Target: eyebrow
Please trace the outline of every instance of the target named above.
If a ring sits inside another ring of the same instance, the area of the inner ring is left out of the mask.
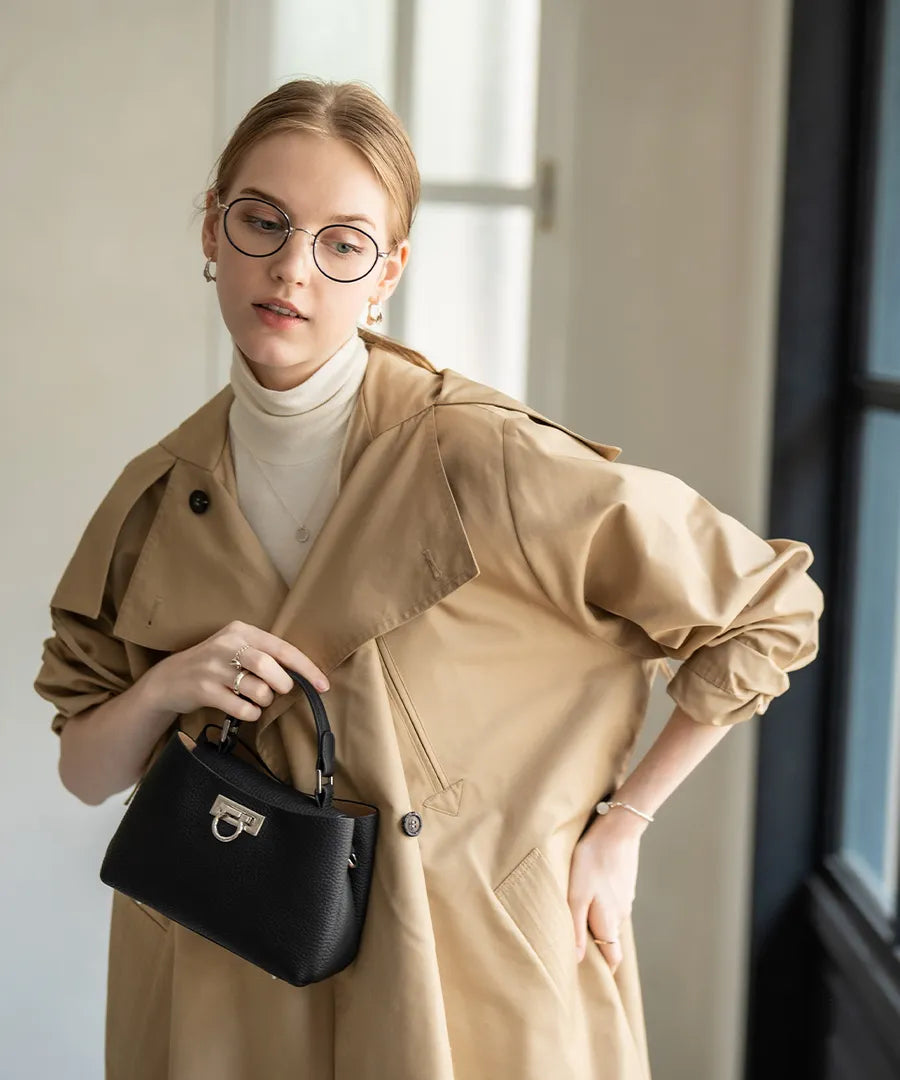
[[[376,229],[375,223],[365,214],[356,213],[352,214],[334,214],[329,216],[329,223],[348,223],[354,221],[363,221],[370,225],[372,229]],[[272,202],[287,213],[288,209],[285,203],[275,196],[253,187],[245,187],[238,193],[254,196]]]

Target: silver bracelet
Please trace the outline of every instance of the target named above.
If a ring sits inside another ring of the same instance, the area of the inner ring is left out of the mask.
[[[605,816],[614,807],[619,806],[628,809],[648,822],[652,822],[655,820],[653,816],[647,814],[626,803],[617,801],[613,802],[602,800],[596,804],[595,809],[598,815]]]

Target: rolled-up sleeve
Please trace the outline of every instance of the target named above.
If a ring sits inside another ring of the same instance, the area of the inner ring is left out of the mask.
[[[598,613],[610,613],[640,628],[640,655],[665,657],[682,663],[666,686],[669,696],[696,721],[717,726],[732,724],[762,712],[789,687],[788,673],[809,664],[818,653],[818,623],[824,607],[823,592],[806,572],[814,557],[808,544],[790,539],[764,539],[672,474],[606,459],[561,430],[516,416],[504,424],[504,461],[511,514],[521,550],[548,598],[589,631],[601,625]]]
[[[38,694],[54,705],[57,711],[51,722],[51,729],[59,735],[70,717],[101,704],[130,687],[151,660],[140,648],[115,636],[117,612],[163,494],[173,455],[156,446],[133,459],[123,470],[93,514],[51,598],[49,607],[52,635],[43,641],[42,663],[32,686]]]
[[[130,687],[132,679],[125,644],[113,637],[108,620],[102,611],[97,620],[58,608],[50,608],[53,634],[44,641],[41,666],[33,685],[39,695],[53,704],[56,712],[51,721],[51,729],[58,734],[71,716],[101,704]]]

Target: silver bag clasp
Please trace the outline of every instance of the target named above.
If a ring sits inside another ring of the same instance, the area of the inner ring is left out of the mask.
[[[213,817],[212,828],[213,835],[222,842],[229,842],[233,840],[243,832],[256,836],[265,820],[265,815],[256,812],[230,799],[220,793],[216,798],[210,811]],[[224,835],[220,833],[218,828],[220,820],[234,826],[235,831],[229,835]]]

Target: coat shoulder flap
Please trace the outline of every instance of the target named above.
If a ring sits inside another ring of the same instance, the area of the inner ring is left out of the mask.
[[[536,423],[561,432],[608,460],[613,461],[620,455],[622,448],[614,445],[594,441],[566,427],[562,424],[544,415],[526,404],[487,385],[476,382],[447,367],[442,371],[443,381],[440,396],[435,402],[435,406],[464,405],[476,405],[491,406],[505,416],[516,413],[525,415]]]
[[[177,457],[158,443],[132,459],[123,469],[93,514],[50,600],[50,605],[95,619],[100,611],[109,569],[124,522],[132,510],[156,481],[170,470]]]

